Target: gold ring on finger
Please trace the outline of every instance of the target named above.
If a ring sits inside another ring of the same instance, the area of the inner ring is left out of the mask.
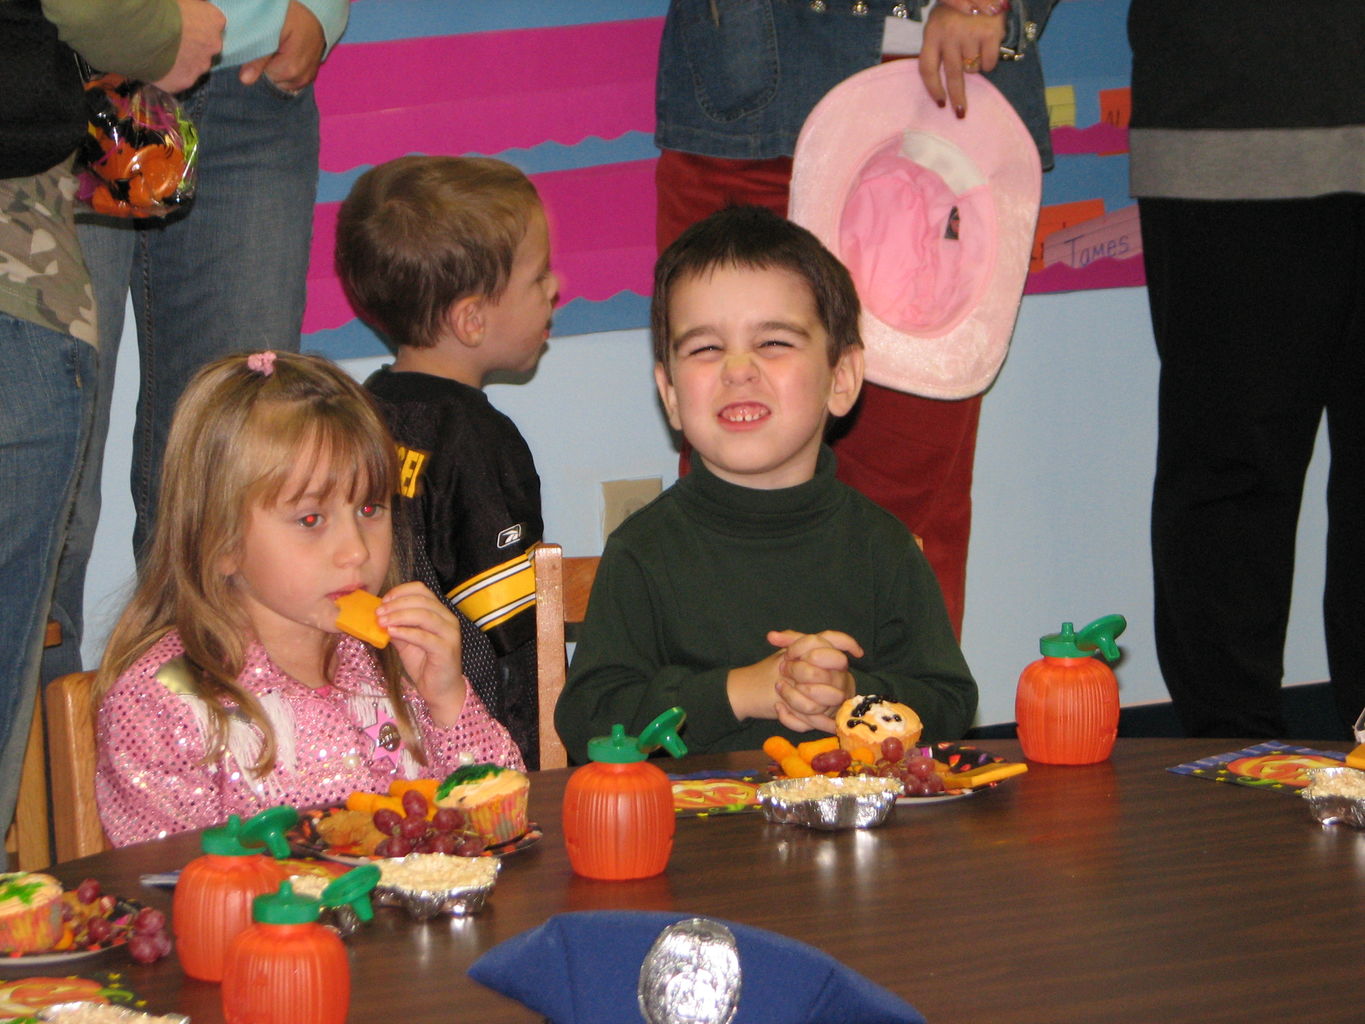
[[[963,70],[968,73],[974,73],[980,70],[980,60],[979,56],[973,56],[963,60]]]

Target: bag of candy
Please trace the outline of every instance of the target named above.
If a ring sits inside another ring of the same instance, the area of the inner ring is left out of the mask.
[[[90,79],[84,88],[89,114],[89,130],[80,150],[80,180],[78,197],[96,213],[118,217],[144,218],[164,216],[188,204],[194,195],[197,136],[194,126],[175,97],[157,87],[110,73]]]

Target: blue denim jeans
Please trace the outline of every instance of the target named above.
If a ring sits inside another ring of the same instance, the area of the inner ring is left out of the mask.
[[[5,610],[0,616],[0,823],[7,827],[14,813],[20,772],[37,685],[40,656],[57,561],[69,517],[80,460],[90,422],[96,375],[96,353],[92,346],[69,335],[0,313],[0,604]]]
[[[879,63],[885,18],[897,8],[906,6],[912,19],[920,20],[920,0],[865,0],[828,0],[817,8],[805,0],[671,0],[662,36],[656,90],[656,143],[660,148],[729,159],[766,159],[793,154],[798,134],[809,112],[826,93],[846,77]],[[1037,50],[1030,45],[1024,60],[1002,62],[986,78],[1010,101],[1038,144],[1044,170],[1053,166],[1042,70]],[[1008,18],[1006,42],[1017,45],[1022,10],[1041,32],[1057,0],[1015,0]]]
[[[140,356],[140,389],[137,404],[131,487],[137,519],[133,545],[140,552],[153,527],[161,461],[175,404],[188,381],[203,364],[238,350],[299,350],[318,171],[318,113],[311,87],[293,95],[283,92],[263,77],[250,88],[239,83],[237,67],[219,70],[181,98],[199,131],[197,195],[187,212],[165,222],[137,223],[98,218],[81,223],[81,242],[94,284],[100,335],[101,368],[95,417],[54,600],[54,616],[63,624],[64,644],[46,654],[44,679],[79,669],[85,573],[99,516],[101,469],[126,300],[131,288]]]

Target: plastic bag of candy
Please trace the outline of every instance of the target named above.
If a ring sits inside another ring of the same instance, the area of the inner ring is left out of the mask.
[[[85,93],[89,115],[89,130],[80,150],[78,197],[96,213],[125,218],[162,217],[188,204],[194,195],[197,136],[194,126],[175,97],[157,87],[110,73],[88,80]]]

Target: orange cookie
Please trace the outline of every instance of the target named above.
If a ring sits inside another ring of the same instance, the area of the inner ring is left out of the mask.
[[[339,612],[336,622],[337,628],[350,635],[381,649],[388,645],[390,638],[388,632],[377,622],[376,611],[381,602],[380,598],[362,590],[356,590],[336,599]]]

